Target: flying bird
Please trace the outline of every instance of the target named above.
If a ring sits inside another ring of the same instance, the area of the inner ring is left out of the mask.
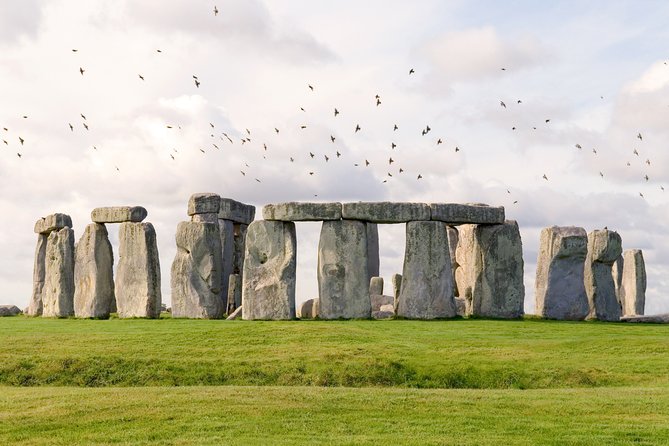
[[[143,76],[140,74],[138,74],[139,78],[143,81],[145,80]]]
[[[72,124],[70,123],[68,123],[68,124],[70,128],[72,132],[74,128]]]
[[[421,174],[418,174],[417,179],[418,180],[422,179],[423,178]]]
[[[638,133],[637,137],[639,140],[643,140],[642,134],[640,133]]]
[[[437,143],[437,145],[442,144],[442,140],[440,137],[437,141],[436,145]]]
[[[83,75],[85,71],[84,69],[80,67],[79,70],[81,75],[83,76]]]
[[[500,106],[504,108],[506,108],[506,104],[502,101],[500,101]]]
[[[308,87],[311,91],[314,91],[314,87],[313,86],[309,84]]]
[[[335,117],[340,113],[337,108],[334,108],[334,115]]]
[[[389,159],[389,164],[392,164],[394,161],[391,156]]]
[[[415,72],[415,71],[412,67],[409,71],[409,75],[414,74]]]
[[[194,82],[196,86],[196,88],[199,88],[200,84],[201,84],[199,80],[196,78],[194,81]]]
[[[215,16],[217,16],[219,12],[218,8],[216,7],[218,6],[214,6],[214,10],[213,11]]]
[[[365,163],[365,165],[366,167],[370,165],[370,163],[366,158]]]
[[[577,143],[575,146],[576,148],[580,150],[581,148],[582,150],[582,146],[581,145]]]
[[[24,143],[24,139],[23,138],[19,136],[19,140],[21,145],[25,144]]]
[[[313,158],[314,158],[315,155],[311,152],[309,152],[310,157]]]
[[[548,178],[546,174],[543,174],[543,179],[547,180],[548,182]]]
[[[331,135],[330,138],[332,143],[334,143],[336,138],[335,137]]]
[[[85,115],[81,114],[80,115],[85,121],[87,119]]]
[[[336,151],[336,155],[338,159],[341,155],[342,154],[338,151]]]
[[[638,156],[639,156],[639,154],[636,148],[635,150],[634,148],[633,153]]]
[[[395,123],[393,130],[394,131],[398,130],[398,127]]]
[[[274,129],[277,134],[279,133],[279,129],[277,128]]]
[[[78,52],[78,49],[73,49],[70,51],[74,52]]]
[[[87,124],[85,123],[83,123],[83,127],[84,126],[86,130],[89,130],[89,128]]]
[[[356,133],[361,130],[360,126],[357,124],[356,123],[355,132]]]
[[[393,141],[391,144],[391,149],[395,149],[397,146]]]

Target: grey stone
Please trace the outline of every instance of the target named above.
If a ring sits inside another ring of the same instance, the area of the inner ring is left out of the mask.
[[[224,312],[226,312],[227,296],[225,293],[227,293],[229,289],[229,276],[235,272],[233,265],[235,253],[235,232],[234,223],[229,220],[219,220],[217,222],[219,229],[221,248],[221,289],[223,293]]]
[[[86,226],[83,234],[75,248],[75,265],[74,274],[75,282],[74,305],[74,313],[76,317],[85,318],[108,318],[114,299],[113,260],[112,246],[108,238],[108,233],[104,224],[93,223]]]
[[[219,224],[195,222],[180,222],[177,227],[176,238],[177,252],[171,268],[172,313],[174,318],[197,318],[212,319],[221,318],[225,311],[225,304],[223,300],[222,275],[222,254]]]
[[[370,294],[371,311],[380,311],[382,306],[389,305],[394,308],[394,300],[393,296],[384,295],[380,294]]]
[[[254,221],[255,213],[255,207],[251,205],[246,204],[227,198],[221,198],[220,202],[219,219],[230,220],[236,223],[247,225]]]
[[[369,288],[367,229],[364,222],[350,220],[324,221],[321,230],[318,248],[318,270],[317,274],[319,291],[319,315],[320,319],[355,318],[370,318],[371,312]]]
[[[457,316],[463,317],[466,316],[466,302],[464,298],[457,297],[455,298],[456,312]]]
[[[372,277],[370,280],[369,291],[370,295],[381,295],[383,294],[384,282],[383,277]]]
[[[351,203],[343,203],[342,208],[342,218],[350,220],[360,220],[375,223],[404,223],[412,221],[421,221],[430,220],[430,205],[422,203],[375,202],[353,202]]]
[[[394,315],[395,311],[394,306],[395,305],[391,304],[380,305],[379,311],[386,312],[392,312]]]
[[[236,303],[239,300],[241,303],[242,286],[241,275],[237,274],[230,274],[228,280],[227,298],[226,311],[224,311],[228,314],[232,314],[238,306]]]
[[[197,214],[218,213],[220,209],[220,195],[213,193],[197,193],[192,195],[189,199],[187,212],[189,216]]]
[[[391,283],[392,283],[394,303],[395,311],[397,311],[398,306],[399,302],[399,298],[401,289],[402,275],[400,274],[393,274],[391,278]]]
[[[19,307],[18,307],[14,305],[0,305],[0,317],[15,316],[16,316],[22,313],[22,312]]]
[[[460,204],[454,203],[434,203],[430,205],[432,220],[442,221],[450,225],[463,224],[503,224],[505,220],[505,214],[504,207],[493,207],[485,204],[475,203]]]
[[[135,317],[150,318],[156,318],[160,317],[161,299],[161,276],[158,250],[155,230],[152,224],[147,222],[140,223],[130,222],[125,222],[120,224],[119,233],[119,260],[116,273],[115,294],[117,310],[119,318],[131,318]]]
[[[615,295],[615,287],[612,272],[612,266],[622,251],[622,242],[618,233],[605,229],[603,230],[594,230],[588,234],[588,251],[585,263],[584,274],[584,281],[590,309],[587,319],[596,319],[604,321],[618,321],[621,316],[621,307]]]
[[[589,305],[584,283],[584,266],[587,253],[587,232],[581,227],[560,227],[555,226],[542,229],[541,233],[535,284],[535,313],[545,318],[564,320],[582,320],[586,318],[589,312]]]
[[[96,223],[112,223],[135,222],[141,222],[147,217],[148,213],[144,207],[138,206],[118,206],[116,207],[102,207],[93,209],[91,216],[92,221]]]
[[[243,281],[243,270],[245,255],[245,242],[248,229],[248,225],[244,224],[234,223],[234,247],[232,267],[232,271],[240,276],[240,291],[236,296],[235,307],[241,306],[241,284]]]
[[[43,307],[43,290],[45,282],[45,271],[46,249],[48,236],[42,233],[38,234],[38,239],[35,254],[33,274],[33,286],[31,298],[29,305],[26,311],[26,316],[41,316]]]
[[[191,221],[194,222],[219,224],[218,213],[203,213],[201,214],[195,214],[191,216]]]
[[[382,311],[378,310],[380,311],[373,311],[371,315],[372,318],[377,320],[386,319],[390,319],[394,317],[395,315],[396,314],[392,311]]]
[[[234,320],[239,319],[242,317],[243,307],[240,306],[231,314],[225,319],[228,320]]]
[[[68,227],[50,233],[47,240],[45,267],[45,283],[43,291],[43,317],[68,317],[74,314],[73,300],[74,294],[74,231]]]
[[[380,267],[379,248],[379,244],[378,225],[374,223],[366,223],[367,239],[367,250],[368,268],[369,278],[379,276]]]
[[[242,297],[243,319],[248,320],[287,320],[296,318],[295,299],[297,253],[296,229],[294,222],[269,221],[261,220],[252,222],[249,226],[246,237],[246,248],[244,264]]]
[[[339,220],[341,219],[342,204],[337,202],[331,203],[295,202],[286,202],[288,203],[271,204],[265,205],[262,210],[263,218],[267,220],[292,221],[316,221]]]
[[[440,222],[428,221],[417,221],[406,223],[406,244],[401,288],[397,316],[413,319],[453,318],[456,314],[453,292],[452,274],[447,235],[444,224]]]
[[[620,296],[621,296],[622,312],[623,315],[643,315],[645,304],[645,293],[647,285],[647,280],[644,260],[642,251],[637,249],[633,249],[624,251],[624,267],[622,277],[622,282]]]
[[[319,299],[315,298],[316,299],[309,299],[305,301],[300,305],[298,313],[298,317],[301,319],[312,319],[318,317]]]
[[[467,315],[497,318],[518,318],[523,315],[525,290],[523,280],[524,263],[522,256],[522,243],[517,222],[509,220],[500,225],[462,225],[459,229],[459,244],[456,254],[460,265],[457,276],[461,297],[465,298]],[[463,256],[463,250],[470,250],[469,254]]]
[[[44,217],[43,217],[36,221],[34,228],[34,233],[44,234],[48,235],[50,233],[55,230],[59,230],[67,227],[72,228],[72,221],[70,216],[65,214],[59,213],[55,213]]]
[[[666,314],[646,315],[624,316],[619,319],[623,322],[640,323],[654,323],[665,324],[669,323],[669,313],[664,313]]]
[[[446,226],[447,235],[448,241],[449,252],[451,261],[451,265],[453,281],[454,291],[454,296],[459,296],[456,279],[456,271],[459,265],[458,265],[456,257],[456,253],[458,242],[458,232],[456,228],[452,226]]]
[[[624,265],[624,260],[621,254],[612,265],[612,276],[614,281],[614,285],[616,297],[622,308],[621,293],[621,289],[623,273]]]

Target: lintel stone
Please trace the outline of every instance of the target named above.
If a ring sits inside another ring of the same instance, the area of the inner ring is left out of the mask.
[[[255,206],[242,203],[229,198],[220,198],[220,203],[218,213],[218,219],[230,220],[236,223],[247,225],[254,221],[255,215]]]
[[[213,193],[195,193],[189,198],[188,207],[188,215],[191,216],[197,214],[218,213],[220,208],[220,195]]]
[[[141,222],[147,217],[148,213],[144,207],[138,206],[117,206],[115,207],[101,207],[93,209],[91,216],[92,221],[96,223],[112,223],[135,222]]]
[[[474,203],[463,204],[455,203],[432,203],[430,206],[432,220],[442,221],[450,225],[463,224],[503,224],[505,221],[505,212],[504,207],[495,207],[484,204]]]
[[[265,205],[262,210],[263,218],[267,220],[292,221],[317,221],[340,220],[342,217],[342,204],[337,202],[331,203],[295,202],[285,202],[287,203],[271,204]]]
[[[47,216],[43,217],[36,221],[34,228],[34,232],[40,234],[48,234],[55,230],[59,230],[66,227],[72,228],[72,221],[70,216],[66,214],[60,213],[55,213]]]
[[[430,208],[429,204],[419,203],[383,202],[353,202],[342,204],[342,218],[350,220],[360,220],[375,223],[405,223],[411,221],[429,221],[431,218]]]

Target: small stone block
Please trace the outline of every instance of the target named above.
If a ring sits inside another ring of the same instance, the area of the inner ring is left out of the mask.
[[[197,214],[218,213],[220,208],[220,197],[218,194],[210,193],[195,193],[189,198],[188,207],[188,215],[191,216]]]
[[[93,209],[91,216],[92,221],[96,223],[112,223],[135,222],[142,222],[147,217],[148,213],[144,207],[138,206],[118,206],[116,207],[101,207]]]
[[[36,221],[34,228],[34,233],[44,234],[48,234],[55,230],[59,230],[63,228],[68,227],[72,228],[72,221],[70,216],[66,214],[60,213],[55,213],[42,218]]]

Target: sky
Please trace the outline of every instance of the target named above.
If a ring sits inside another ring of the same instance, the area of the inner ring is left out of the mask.
[[[526,312],[534,312],[534,280],[540,230],[548,226],[582,226],[588,231],[607,227],[621,233],[624,249],[643,249],[648,277],[646,313],[669,312],[669,190],[669,50],[669,3],[661,1],[417,1],[197,0],[0,0],[0,208],[5,213],[0,228],[0,303],[28,306],[36,238],[32,227],[38,218],[58,211],[72,215],[76,238],[81,236],[95,206],[143,205],[156,229],[161,262],[163,302],[170,303],[169,272],[176,250],[174,235],[178,222],[187,220],[187,199],[194,192],[212,192],[257,206],[284,201],[344,201],[475,202],[505,206],[507,218],[519,221],[525,262]],[[298,223],[297,303],[317,296],[316,255],[320,224]],[[405,242],[403,224],[380,226],[381,272],[390,293],[390,275],[401,272]],[[116,256],[118,251],[118,228],[108,225]]]

